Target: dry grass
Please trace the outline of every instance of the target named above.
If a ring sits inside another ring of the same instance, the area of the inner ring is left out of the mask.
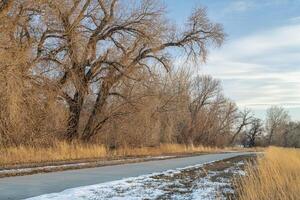
[[[101,158],[107,156],[107,151],[105,147],[101,145],[90,145],[86,146],[86,145],[75,144],[71,145],[67,143],[63,142],[57,142],[54,146],[46,148],[47,147],[32,147],[26,146],[12,147],[5,149],[0,150],[0,166],[10,165],[14,164],[35,163],[49,162],[54,161],[71,160],[91,158]]]
[[[300,149],[294,149],[271,147],[265,151],[265,156],[258,158],[257,165],[249,164],[247,168],[248,176],[242,178],[237,181],[238,195],[241,200],[294,200],[299,199],[300,185]]]
[[[46,148],[42,147],[31,147],[25,146],[13,147],[5,149],[0,149],[0,166],[4,166],[17,164],[34,163],[52,162],[59,161],[69,161],[81,159],[88,159],[103,158],[103,159],[116,157],[139,156],[155,156],[169,154],[192,153],[211,152],[215,152],[224,150],[226,149],[221,149],[201,146],[197,147],[187,147],[183,145],[175,144],[164,144],[157,147],[150,147],[132,148],[126,147],[110,151],[106,149],[103,145],[96,145],[70,144],[63,142],[56,142],[54,146]]]
[[[156,156],[166,154],[171,154],[188,153],[192,153],[211,152],[215,152],[219,151],[224,150],[216,147],[210,147],[198,146],[196,147],[192,146],[188,146],[177,144],[161,144],[160,146],[156,147],[150,147],[132,148],[126,147],[118,149],[112,152],[113,155],[118,156],[147,156],[151,155],[152,156]]]

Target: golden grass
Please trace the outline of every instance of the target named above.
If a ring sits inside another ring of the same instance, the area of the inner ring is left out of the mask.
[[[24,146],[12,147],[5,149],[0,150],[0,166],[10,165],[14,164],[35,163],[40,163],[45,162],[71,160],[93,158],[102,158],[107,156],[107,151],[105,147],[101,145],[90,145],[70,144],[63,142],[57,142],[54,146],[46,148],[47,147],[34,147]]]
[[[157,156],[165,154],[170,154],[189,153],[213,152],[220,151],[222,150],[220,148],[212,147],[197,146],[197,147],[192,146],[188,146],[177,144],[161,144],[160,146],[156,147],[148,147],[132,148],[126,147],[118,149],[112,152],[113,155],[118,156]]]
[[[259,158],[255,165],[251,164],[248,165],[246,170],[247,172],[247,177],[241,178],[237,181],[237,189],[238,195],[241,200],[295,200],[300,198],[300,149],[295,149],[270,147],[270,148],[266,150],[264,156]]]
[[[44,147],[31,147],[25,146],[13,147],[5,149],[0,149],[0,166],[4,166],[16,164],[35,163],[51,162],[60,161],[69,161],[81,159],[89,159],[102,158],[104,159],[116,157],[139,156],[156,156],[168,154],[193,153],[210,152],[215,152],[225,150],[211,147],[205,147],[201,146],[197,147],[188,147],[184,145],[176,144],[163,144],[157,147],[151,147],[131,148],[127,147],[121,148],[114,150],[108,150],[102,145],[96,145],[70,144],[63,142],[56,142],[54,146],[46,148]]]

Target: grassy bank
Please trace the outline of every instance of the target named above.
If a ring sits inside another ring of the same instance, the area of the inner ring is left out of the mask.
[[[242,178],[237,181],[238,195],[241,200],[268,200],[272,199],[289,200],[294,200],[299,199],[300,185],[300,150],[298,149],[279,148],[271,147],[265,151],[265,155],[262,157],[260,157],[255,165],[251,164],[247,167],[247,173],[248,175]]]
[[[201,146],[195,147],[176,144],[163,144],[157,147],[149,147],[133,148],[125,147],[113,150],[109,150],[102,145],[92,145],[74,144],[70,144],[62,142],[57,142],[55,145],[47,148],[23,146],[0,149],[0,166],[4,166],[17,164],[34,163],[52,162],[59,161],[67,161],[87,159],[93,159],[100,158],[105,159],[117,157],[140,156],[156,156],[168,154],[194,153],[209,152],[215,152],[220,151],[226,149],[221,149],[214,147],[205,147]]]

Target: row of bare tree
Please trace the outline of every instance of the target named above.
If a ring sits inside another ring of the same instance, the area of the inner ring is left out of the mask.
[[[292,121],[290,116],[287,110],[282,107],[276,106],[272,106],[267,109],[265,121],[261,119],[255,117],[253,112],[247,108],[239,114],[240,116],[237,130],[233,136],[230,143],[233,144],[241,144],[248,147],[259,146],[267,146],[272,145],[288,147],[300,147],[300,122]]]
[[[223,26],[210,21],[204,8],[195,9],[183,28],[174,25],[166,17],[166,12],[160,1],[150,0],[136,1],[104,0],[1,0],[0,6],[0,145],[50,145],[53,139],[102,143],[112,148],[124,145],[135,146],[154,146],[163,143],[184,143],[182,144],[221,146],[247,141],[250,146],[256,145],[256,140],[262,133],[262,122],[252,116],[250,111],[239,112],[234,102],[223,96],[220,82],[209,76],[193,76],[185,66],[173,67],[174,56],[179,54],[187,58],[187,61],[205,62],[209,47],[219,47],[224,39]],[[272,124],[272,120],[277,122],[276,116],[268,121],[268,144],[275,143],[279,130],[281,126]],[[282,145],[291,145],[287,139]]]

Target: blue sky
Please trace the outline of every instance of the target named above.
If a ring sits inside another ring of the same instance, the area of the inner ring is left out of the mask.
[[[223,24],[227,37],[222,49],[212,49],[209,56],[206,64],[200,66],[200,73],[205,73],[210,74],[222,81],[225,94],[232,99],[235,100],[240,107],[250,107],[259,117],[264,118],[266,108],[272,105],[279,105],[284,107],[289,110],[292,119],[296,120],[300,120],[300,0],[165,0],[168,12],[169,18],[175,20],[178,25],[183,25],[186,19],[194,8],[198,6],[206,6],[209,17],[214,21]]]

